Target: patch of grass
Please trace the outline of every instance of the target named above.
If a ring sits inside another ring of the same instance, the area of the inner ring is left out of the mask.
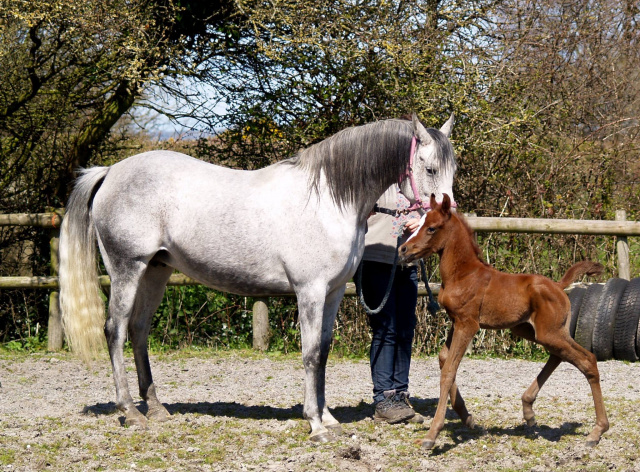
[[[4,448],[0,448],[0,465],[11,465],[15,463],[15,454],[13,450],[6,448],[2,447]]]
[[[165,461],[160,455],[155,454],[150,456],[140,459],[135,460],[135,464],[136,464],[138,468],[165,469],[168,465]]]

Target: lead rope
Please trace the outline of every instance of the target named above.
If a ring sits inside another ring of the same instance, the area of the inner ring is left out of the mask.
[[[368,315],[374,315],[379,313],[384,307],[389,297],[393,283],[398,259],[398,248],[400,248],[402,236],[397,237],[397,243],[394,260],[388,285],[384,296],[379,306],[375,309],[371,309],[365,302],[362,289],[362,280],[363,264],[364,260],[361,261],[356,272],[356,290],[362,305]]]
[[[437,312],[440,308],[438,303],[433,296],[428,280],[426,273],[426,269],[425,264],[423,259],[420,259],[420,263],[421,275],[423,280],[425,284],[425,288],[426,288],[429,300],[427,307],[427,311],[428,310],[432,316],[435,316]]]

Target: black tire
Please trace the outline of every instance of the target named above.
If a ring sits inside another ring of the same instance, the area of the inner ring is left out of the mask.
[[[603,288],[597,308],[592,341],[592,350],[598,361],[605,361],[613,358],[614,348],[614,337],[615,321],[621,298],[629,282],[628,280],[617,278],[612,278],[607,281]]]
[[[596,311],[603,285],[594,283],[588,287],[581,304],[576,325],[575,336],[575,341],[589,351],[592,351],[592,338],[595,319]]]
[[[575,287],[569,292],[568,296],[571,304],[571,308],[569,330],[571,337],[574,338],[578,316],[581,304],[587,289],[582,287]]]
[[[622,296],[618,309],[618,313],[616,318],[614,334],[614,355],[617,360],[638,361],[640,354],[640,350],[636,350],[637,336],[638,335],[640,318],[640,278],[634,278],[628,284]]]

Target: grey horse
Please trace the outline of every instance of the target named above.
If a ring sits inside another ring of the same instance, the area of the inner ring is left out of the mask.
[[[390,119],[350,128],[297,153],[294,157],[255,171],[234,170],[209,164],[176,152],[152,151],[133,156],[109,167],[95,167],[82,171],[68,202],[60,239],[60,301],[68,344],[82,357],[89,360],[107,342],[114,375],[118,408],[125,414],[125,424],[146,427],[147,419],[164,421],[170,414],[157,398],[150,367],[147,344],[151,320],[162,299],[168,279],[175,269],[214,289],[247,296],[268,296],[295,293],[298,301],[303,361],[305,369],[304,417],[311,423],[310,440],[326,441],[342,427],[330,413],[325,400],[325,371],[334,322],[347,282],[353,275],[362,256],[367,219],[376,201],[389,186],[400,181],[401,192],[412,202],[428,201],[431,194],[451,194],[456,165],[453,147],[448,139],[453,125],[453,115],[440,130],[424,127],[416,118],[412,120]],[[149,407],[146,418],[136,407],[127,387],[123,349],[128,330],[132,343],[140,394]],[[97,276],[96,240],[112,284],[106,321]]]

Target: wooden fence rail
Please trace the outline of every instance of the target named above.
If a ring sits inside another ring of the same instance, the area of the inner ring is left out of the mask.
[[[474,231],[484,232],[534,233],[557,234],[609,235],[617,237],[618,274],[620,278],[630,279],[630,269],[629,250],[627,236],[640,236],[640,222],[626,221],[626,213],[619,210],[616,214],[616,221],[596,220],[544,219],[496,218],[468,216],[467,220]],[[48,213],[0,215],[0,226],[31,226],[51,229],[51,275],[32,277],[0,277],[0,289],[51,289],[48,335],[48,350],[55,351],[62,348],[63,337],[58,302],[57,252],[59,237],[59,230],[64,214],[63,209]],[[268,345],[267,299],[259,298],[254,304],[253,310],[254,316],[254,348],[265,349]],[[167,285],[181,286],[186,285],[199,285],[197,281],[182,274],[172,274]],[[356,296],[354,284],[348,283],[345,296]],[[104,288],[110,285],[109,276],[100,276],[100,283]],[[427,295],[426,286],[422,282],[417,293],[421,296]],[[435,295],[439,292],[440,284],[428,284]]]

